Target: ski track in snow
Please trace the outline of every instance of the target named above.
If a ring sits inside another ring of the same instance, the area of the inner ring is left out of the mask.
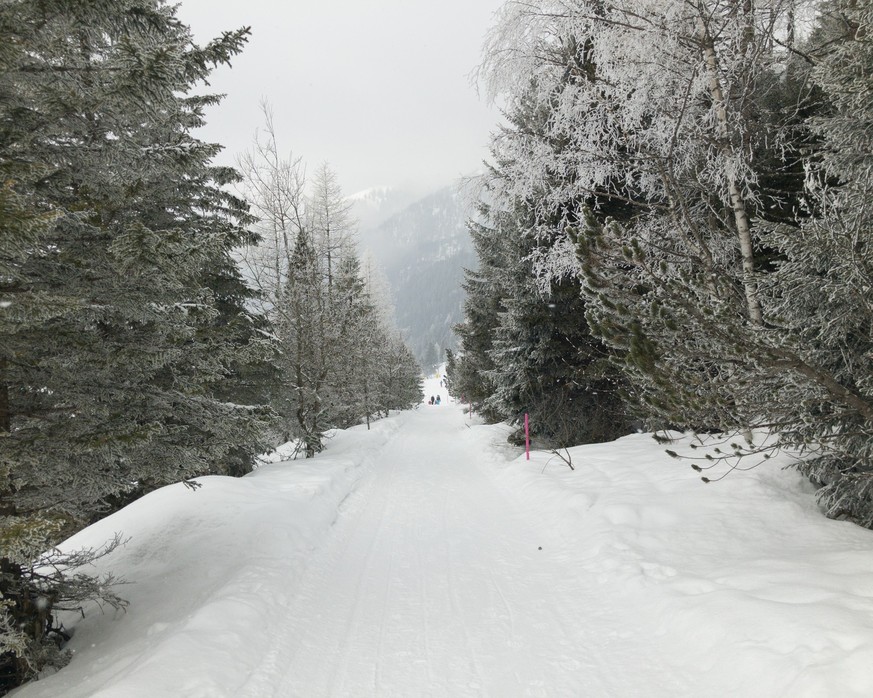
[[[643,651],[630,634],[621,638],[623,651],[610,646],[611,620],[608,613],[596,618],[574,618],[572,614],[587,586],[581,579],[567,579],[555,546],[560,544],[536,528],[476,462],[477,455],[467,444],[467,431],[457,408],[425,408],[404,416],[405,423],[343,507],[328,544],[313,553],[294,600],[274,625],[275,645],[238,694],[245,697],[276,696],[469,696],[642,695],[645,688],[628,683],[624,661]],[[604,667],[619,658],[623,666]]]
[[[515,697],[598,698],[866,698],[873,693],[873,537],[869,531],[821,516],[808,484],[777,462],[707,487],[645,434],[569,450],[578,468],[571,471],[549,452],[534,452],[529,462],[505,441],[508,426],[466,426],[464,412],[430,381],[427,395],[442,392],[443,406],[427,406],[340,434],[316,460],[277,461],[241,478],[204,477],[196,494],[177,484],[152,493],[66,541],[70,547],[98,546],[117,530],[133,541],[99,563],[134,582],[120,591],[132,601],[127,613],[66,615],[73,632],[71,665],[15,692],[15,698],[320,698]]]

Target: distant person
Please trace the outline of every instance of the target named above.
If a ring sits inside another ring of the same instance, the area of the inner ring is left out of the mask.
[[[441,398],[438,394],[436,397],[435,404],[440,406]]]
[[[435,400],[434,396],[431,396],[428,402],[429,405],[433,405],[435,404]]]

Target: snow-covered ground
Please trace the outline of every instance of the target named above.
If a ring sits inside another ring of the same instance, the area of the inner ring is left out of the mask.
[[[68,668],[18,691],[15,698],[294,696],[554,696],[616,697],[739,696],[873,696],[873,532],[821,517],[808,484],[775,461],[705,486],[685,462],[672,459],[647,434],[570,450],[575,471],[549,453],[534,453],[529,461],[505,443],[505,427],[478,425],[442,392],[443,406],[423,406],[364,428],[338,433],[316,460],[272,463],[241,479],[207,477],[195,493],[177,485],[157,491],[78,535],[69,545],[98,545],[119,530],[131,541],[100,563],[132,582],[120,591],[131,603],[126,614],[90,609],[84,620],[66,619],[75,629]],[[441,390],[433,379],[425,387],[427,397]]]

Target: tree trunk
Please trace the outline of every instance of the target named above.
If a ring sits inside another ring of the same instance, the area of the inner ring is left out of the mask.
[[[11,429],[11,411],[9,397],[8,368],[8,363],[6,358],[0,357],[0,432],[10,433]]]
[[[728,176],[728,191],[742,257],[742,280],[745,294],[747,311],[752,324],[759,327],[763,326],[763,315],[755,277],[754,254],[750,223],[746,203],[740,187],[735,175]],[[719,74],[718,60],[713,39],[709,32],[704,19],[704,8],[700,7],[699,22],[700,42],[709,76],[710,94],[714,103],[717,126],[717,139],[723,153],[730,153],[731,145],[727,106]]]

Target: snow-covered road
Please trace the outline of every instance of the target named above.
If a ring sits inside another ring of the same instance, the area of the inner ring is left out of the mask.
[[[292,461],[281,453],[245,478],[205,477],[196,493],[179,484],[158,490],[73,537],[66,547],[98,546],[118,531],[131,541],[98,564],[132,583],[119,591],[131,604],[126,613],[101,612],[95,606],[63,618],[73,634],[71,665],[16,692],[15,698],[363,698],[468,697],[701,698],[869,698],[873,691],[873,532],[820,515],[810,486],[779,457],[710,486],[645,433],[569,450],[575,470],[550,453],[534,452],[530,461],[506,443],[507,426],[476,424],[443,394],[443,401],[334,435],[317,459]],[[673,449],[690,452],[691,437],[677,435]],[[429,396],[440,389],[434,378],[426,387]],[[716,447],[714,438],[692,452]]]
[[[458,409],[426,406],[405,416],[403,427],[381,453],[380,462],[366,481],[344,503],[329,543],[313,556],[295,598],[276,620],[284,632],[239,695],[246,696],[390,696],[643,695],[624,663],[633,660],[634,640],[617,654],[601,618],[579,618],[578,609],[586,585],[568,574],[559,552],[480,467],[481,454]],[[609,645],[607,656],[598,650]]]

